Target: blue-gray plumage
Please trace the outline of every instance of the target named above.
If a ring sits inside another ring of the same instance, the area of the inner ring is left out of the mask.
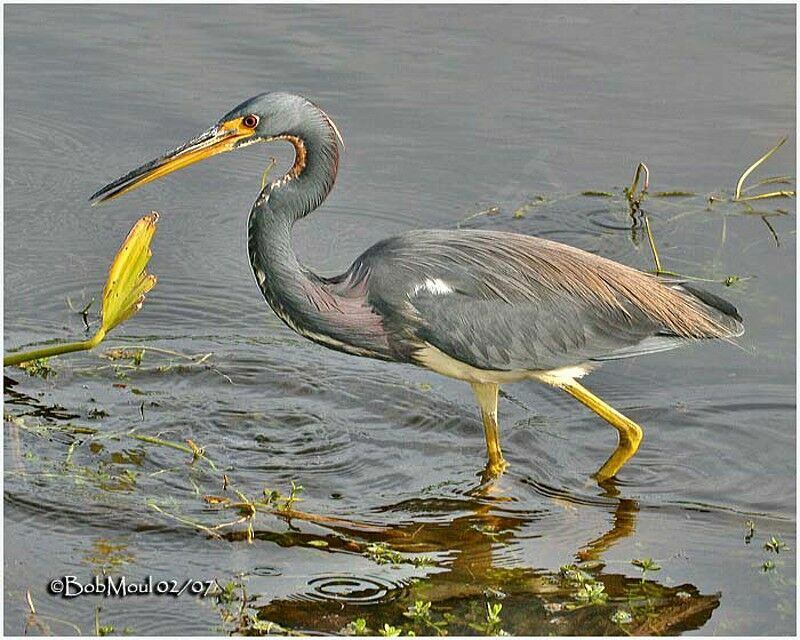
[[[499,384],[531,378],[564,389],[609,422],[619,433],[618,447],[594,477],[609,480],[635,452],[643,435],[640,428],[576,382],[598,362],[667,350],[697,339],[738,337],[744,328],[734,307],[717,297],[676,280],[665,280],[564,244],[519,234],[471,230],[416,230],[378,243],[361,255],[344,274],[333,278],[319,277],[298,261],[292,249],[291,234],[294,223],[318,207],[332,189],[338,169],[340,134],[327,114],[309,100],[289,93],[266,93],[242,103],[200,136],[113,182],[92,196],[97,203],[108,200],[206,157],[259,142],[285,140],[295,147],[295,162],[284,177],[263,187],[247,220],[249,256],[257,284],[274,312],[293,330],[329,348],[356,355],[415,364],[470,383],[480,405],[489,455],[488,474],[497,475],[505,466],[499,444],[496,404]]]

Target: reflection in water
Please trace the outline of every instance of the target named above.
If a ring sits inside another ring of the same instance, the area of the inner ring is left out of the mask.
[[[472,634],[486,624],[487,603],[502,602],[502,629],[510,633],[535,635],[562,634],[671,634],[703,627],[720,603],[720,595],[702,595],[694,585],[667,586],[650,577],[638,579],[607,570],[601,555],[615,543],[633,534],[639,506],[635,500],[617,498],[611,529],[574,552],[576,563],[556,572],[530,567],[502,567],[496,560],[500,550],[514,542],[516,536],[532,519],[531,515],[507,511],[501,496],[447,501],[421,499],[388,506],[383,511],[416,512],[422,514],[468,512],[443,522],[412,522],[380,529],[340,520],[325,525],[331,532],[324,540],[328,549],[347,553],[364,548],[357,540],[390,546],[393,553],[445,553],[449,558],[424,578],[392,584],[383,579],[353,575],[322,575],[309,580],[308,592],[273,601],[258,608],[258,618],[289,628],[335,633],[363,617],[372,633],[386,624],[430,635],[437,620],[449,634]],[[432,602],[426,623],[411,619],[410,614],[416,601]],[[609,486],[605,497],[611,497],[618,490]],[[342,538],[351,541],[351,549],[342,544]],[[298,536],[294,543],[303,544],[303,537]]]

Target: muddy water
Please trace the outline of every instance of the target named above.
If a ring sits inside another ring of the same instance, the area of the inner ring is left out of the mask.
[[[135,218],[155,207],[163,213],[151,265],[160,280],[140,314],[109,339],[106,348],[146,349],[140,364],[85,353],[55,360],[47,379],[9,369],[5,387],[5,633],[21,633],[27,625],[57,633],[93,632],[96,622],[140,633],[191,634],[278,629],[337,632],[361,617],[373,633],[387,624],[420,633],[618,633],[787,634],[795,629],[795,201],[762,200],[749,209],[725,201],[741,171],[795,125],[794,7],[396,7],[11,7],[5,7],[5,349],[83,335],[80,310],[101,292],[108,262]],[[296,251],[321,274],[337,273],[372,242],[406,229],[463,225],[542,234],[648,270],[653,258],[620,193],[640,160],[651,168],[651,192],[681,189],[697,195],[644,202],[666,268],[713,281],[706,287],[738,305],[748,329],[736,345],[710,345],[605,365],[586,384],[646,428],[644,445],[613,487],[600,488],[586,480],[613,447],[614,432],[563,394],[531,384],[510,385],[500,407],[509,471],[490,492],[480,487],[483,435],[468,387],[417,369],[347,357],[301,340],[271,315],[252,281],[244,248],[244,220],[269,155],[287,163],[288,150],[256,148],[199,165],[99,209],[89,209],[86,197],[111,179],[205,128],[239,100],[277,87],[307,94],[332,114],[348,143],[336,188],[323,209],[297,228]],[[129,579],[218,580],[229,591],[213,597],[59,598],[47,593],[50,579],[72,574],[84,581],[102,572]],[[758,175],[795,175],[793,139]],[[189,440],[204,448],[206,460],[164,444]],[[418,601],[432,603],[428,615],[403,615]],[[778,553],[763,548],[772,535],[789,544]],[[630,561],[649,558],[659,567],[644,572]],[[498,622],[487,622],[487,606],[501,603]],[[286,515],[292,480],[302,488]],[[25,592],[30,591],[38,616],[29,618]],[[580,196],[586,190],[610,191],[615,197]]]

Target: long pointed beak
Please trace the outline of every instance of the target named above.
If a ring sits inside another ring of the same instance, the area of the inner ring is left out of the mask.
[[[102,188],[89,198],[93,206],[119,197],[141,186],[194,163],[217,154],[233,150],[239,141],[253,135],[254,130],[243,125],[241,117],[229,121],[220,123],[181,146],[141,166]]]

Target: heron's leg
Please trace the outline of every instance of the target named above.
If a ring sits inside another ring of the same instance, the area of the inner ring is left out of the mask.
[[[499,430],[497,409],[499,388],[497,384],[491,383],[472,383],[471,385],[479,405],[486,439],[488,458],[488,463],[486,469],[487,475],[494,477],[501,475],[507,466],[501,451],[499,439]]]
[[[621,468],[637,451],[643,436],[643,431],[638,425],[593,394],[575,380],[561,382],[559,386],[605,420],[618,431],[619,439],[617,447],[610,457],[594,476],[599,481],[605,481],[616,475]]]

